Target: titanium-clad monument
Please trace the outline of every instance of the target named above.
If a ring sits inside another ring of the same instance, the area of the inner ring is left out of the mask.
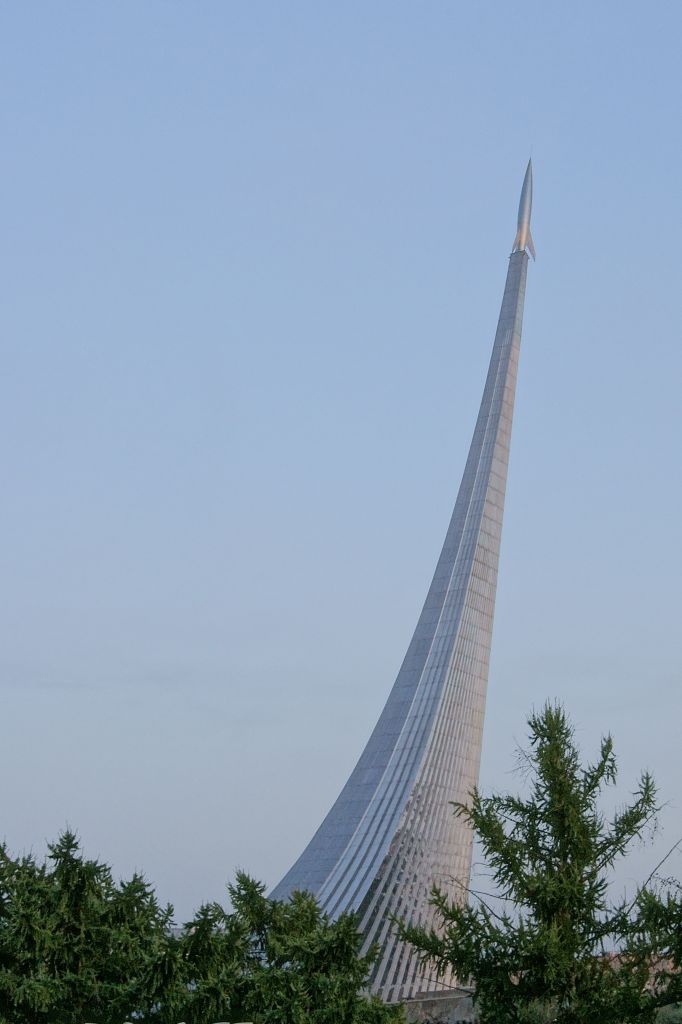
[[[351,909],[357,913],[366,948],[376,941],[381,952],[372,977],[371,989],[389,1003],[453,985],[451,977],[436,979],[420,967],[415,953],[395,935],[394,917],[429,927],[433,920],[428,896],[434,883],[461,899],[469,880],[473,837],[467,825],[453,814],[451,801],[466,801],[478,778],[507,472],[529,250],[535,256],[530,230],[532,170],[529,160],[521,195],[516,236],[510,258],[502,305],[481,405],[455,507],[427,597],[396,682],[366,747],[340,795],[304,852],[270,895],[282,900],[296,890],[310,890],[331,917]]]

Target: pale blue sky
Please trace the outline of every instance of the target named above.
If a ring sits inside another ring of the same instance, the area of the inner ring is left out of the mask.
[[[13,850],[42,849],[67,821],[121,875],[141,866],[183,918],[203,899],[220,898],[237,864],[273,885],[308,841],[360,752],[396,674],[423,599],[454,501],[483,385],[528,153],[535,165],[534,233],[539,261],[530,267],[482,767],[484,786],[517,785],[509,771],[527,711],[550,695],[565,700],[588,750],[611,728],[621,754],[624,796],[641,766],[652,768],[669,803],[658,842],[617,879],[624,885],[682,835],[682,772],[680,768],[682,549],[680,457],[682,150],[680,127],[682,8],[675,3],[286,3],[63,3],[0,3],[2,372],[0,379],[1,552],[0,557],[0,775],[3,792],[0,832]],[[682,876],[682,857],[674,855],[668,869]]]

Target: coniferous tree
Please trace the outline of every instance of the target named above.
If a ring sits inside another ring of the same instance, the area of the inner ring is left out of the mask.
[[[475,789],[468,805],[454,804],[454,812],[469,822],[479,840],[494,883],[494,897],[467,889],[468,898],[450,900],[442,891],[434,890],[433,901],[443,928],[430,931],[404,926],[401,933],[438,969],[452,968],[461,980],[472,984],[483,1024],[521,1024],[552,1020],[560,1024],[619,1024],[653,1021],[658,1008],[680,998],[681,933],[682,917],[678,895],[643,885],[631,901],[610,902],[608,888],[612,868],[636,841],[644,837],[657,812],[655,783],[646,771],[640,778],[632,801],[607,820],[598,803],[603,789],[616,781],[617,767],[610,736],[603,740],[597,762],[583,766],[569,719],[561,707],[549,705],[529,719],[530,745],[521,764],[530,786],[526,796],[504,795],[484,796]]]
[[[109,866],[82,857],[76,836],[68,830],[49,849],[48,864],[38,865],[31,856],[13,860],[4,849],[0,853],[0,1015],[11,1024],[70,1024],[79,1020],[93,1020],[105,1024],[118,1024],[149,1002],[145,976],[165,943],[172,909],[160,909],[152,890],[139,875],[122,884],[115,884]]]
[[[233,908],[228,911],[216,903],[204,905],[178,934],[171,929],[172,907],[160,908],[152,889],[139,874],[127,882],[115,883],[108,865],[84,858],[75,835],[68,830],[50,847],[47,862],[39,865],[32,857],[14,859],[0,849],[0,1024],[120,1024],[129,1019],[141,1024],[212,1024],[216,1021],[248,1019],[257,1024],[384,1024],[403,1020],[401,1009],[385,1007],[361,994],[373,958],[359,955],[361,940],[352,916],[330,922],[310,895],[296,894],[288,904],[267,900],[263,886],[241,873],[229,891]]]

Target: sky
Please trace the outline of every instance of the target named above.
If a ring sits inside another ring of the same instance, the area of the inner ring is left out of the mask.
[[[272,887],[306,845],[356,761],[390,690],[425,596],[459,485],[489,359],[528,155],[534,163],[533,233],[539,257],[529,270],[481,771],[483,789],[519,789],[512,771],[528,714],[549,698],[564,701],[587,757],[595,754],[600,735],[612,732],[622,774],[608,806],[627,799],[643,767],[655,773],[663,806],[657,835],[620,868],[613,885],[631,888],[682,837],[681,692],[682,490],[680,459],[682,144],[680,125],[682,7],[675,3],[327,2],[63,2],[0,4],[0,346],[0,532],[0,841],[37,857],[67,824],[79,831],[87,854],[110,861],[118,877],[142,869],[182,922],[205,900],[221,899],[238,866]],[[672,853],[665,871],[682,878],[682,853]]]

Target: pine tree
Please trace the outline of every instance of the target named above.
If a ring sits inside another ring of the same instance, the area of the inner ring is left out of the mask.
[[[117,884],[108,865],[84,857],[75,834],[67,830],[50,848],[46,863],[38,864],[31,856],[15,859],[0,848],[0,1024],[120,1024],[127,1019],[142,1024],[210,1024],[222,1020],[251,1020],[258,1024],[391,1024],[402,1020],[402,1012],[361,995],[373,957],[359,955],[361,940],[353,917],[345,915],[335,922],[324,916],[311,895],[297,894],[287,904],[268,900],[261,885],[241,872],[230,889],[231,911],[215,903],[204,905],[178,934],[172,928],[172,907],[160,908],[152,887],[139,875]]]
[[[31,856],[13,860],[4,849],[0,852],[0,1017],[15,1024],[71,1024],[75,1021],[96,1020],[100,1024],[118,1024],[150,1002],[146,977],[167,938],[172,909],[161,909],[150,886],[137,874],[128,882],[115,884],[109,867],[97,861],[84,859],[74,832],[66,831],[49,849],[48,863],[39,866]]]
[[[439,970],[451,967],[463,982],[470,980],[483,1024],[516,1024],[552,1020],[560,1024],[621,1024],[652,1021],[658,1008],[679,998],[680,933],[674,927],[682,919],[677,894],[643,886],[631,901],[610,902],[608,888],[613,867],[653,824],[657,810],[656,789],[650,774],[642,773],[631,802],[607,821],[598,803],[604,788],[616,782],[617,767],[611,737],[604,738],[595,764],[582,765],[572,725],[561,707],[549,705],[529,719],[530,745],[521,762],[530,789],[526,796],[502,795],[484,796],[476,789],[469,804],[453,804],[454,812],[468,821],[479,840],[493,880],[494,898],[468,890],[469,900],[452,900],[436,889],[432,896],[442,928],[430,931],[404,926],[401,933]]]

